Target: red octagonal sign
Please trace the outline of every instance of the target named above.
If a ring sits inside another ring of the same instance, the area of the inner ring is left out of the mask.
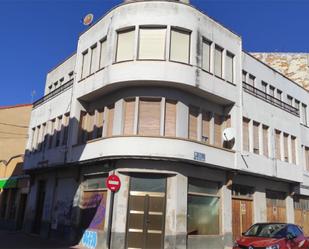
[[[114,174],[109,176],[108,177],[106,180],[106,184],[107,188],[114,192],[118,191],[120,188],[121,184],[120,179],[117,175]]]

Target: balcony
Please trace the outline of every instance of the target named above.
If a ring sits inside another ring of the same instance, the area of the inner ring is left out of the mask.
[[[62,85],[58,88],[48,94],[37,100],[33,103],[33,109],[34,109],[40,105],[47,102],[49,100],[53,98],[69,88],[73,85],[74,79],[72,79],[66,82],[66,83]]]
[[[270,104],[271,104],[288,112],[294,115],[299,117],[299,110],[296,108],[274,97],[256,88],[251,85],[244,82],[242,82],[244,91],[256,97],[265,101]]]

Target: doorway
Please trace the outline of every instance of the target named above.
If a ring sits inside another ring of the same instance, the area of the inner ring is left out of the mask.
[[[166,199],[166,177],[161,175],[137,174],[131,176],[127,219],[126,240],[126,248],[128,249],[132,248],[137,249],[158,249],[163,248],[164,242],[165,211]]]
[[[41,229],[41,225],[43,213],[46,190],[46,182],[42,180],[41,179],[38,183],[37,197],[36,208],[35,216],[34,220],[33,233],[39,234]]]

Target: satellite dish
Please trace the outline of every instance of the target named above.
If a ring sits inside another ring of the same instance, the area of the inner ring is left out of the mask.
[[[222,136],[224,141],[230,141],[234,139],[236,134],[235,135],[235,130],[232,128],[228,128],[224,129]]]
[[[90,26],[92,24],[94,16],[92,13],[90,13],[86,15],[83,19],[83,24],[86,26]]]

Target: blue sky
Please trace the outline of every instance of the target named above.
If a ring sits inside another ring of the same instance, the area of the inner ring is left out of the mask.
[[[0,66],[0,87],[1,93],[0,106],[27,103],[31,102],[31,93],[34,89],[36,93],[34,99],[40,98],[43,94],[46,74],[50,69],[76,50],[78,36],[85,28],[80,21],[85,14],[92,12],[96,20],[112,7],[123,1],[121,0],[0,0],[0,43],[1,47]],[[309,0],[196,0],[191,0],[192,4],[228,28],[240,35],[243,39],[243,46],[246,51],[309,52],[308,30],[309,18]]]

